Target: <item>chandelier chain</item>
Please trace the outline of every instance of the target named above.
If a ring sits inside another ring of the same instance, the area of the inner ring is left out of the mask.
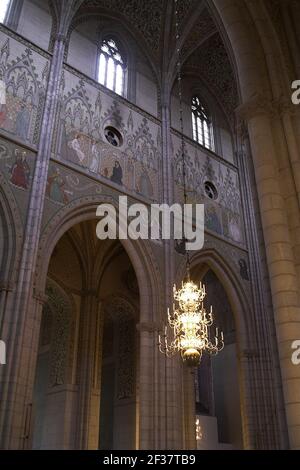
[[[177,65],[177,82],[179,101],[180,128],[181,138],[181,149],[182,165],[183,187],[184,204],[187,204],[187,198],[186,175],[185,147],[184,135],[183,112],[183,105],[182,82],[182,68],[180,48],[180,36],[178,4],[178,0],[174,0],[175,10],[175,27],[176,43]],[[186,259],[187,273],[188,279],[190,276],[190,258],[188,250],[186,248],[186,238],[184,235],[184,242]]]
[[[185,243],[186,264],[187,272],[187,279],[180,288],[173,287],[173,308],[168,309],[168,322],[164,327],[164,333],[159,335],[159,350],[168,357],[172,356],[177,352],[181,352],[182,360],[192,367],[197,367],[201,361],[202,353],[205,352],[212,354],[217,354],[224,346],[224,342],[223,331],[220,335],[217,327],[213,338],[211,336],[211,328],[213,324],[212,306],[208,312],[204,305],[204,299],[206,296],[205,286],[200,283],[199,287],[190,279],[190,260],[188,251],[186,248],[186,239],[184,239]],[[182,163],[184,198],[184,204],[187,204],[186,174],[185,145],[183,133],[183,110],[182,87],[182,79],[180,53],[178,6],[178,0],[174,0],[175,10],[176,43],[177,59],[177,76],[180,110],[181,141],[182,155]],[[171,336],[167,333],[170,332]]]

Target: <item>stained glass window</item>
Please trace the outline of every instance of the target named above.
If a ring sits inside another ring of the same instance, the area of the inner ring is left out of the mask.
[[[211,150],[214,150],[214,143],[212,123],[209,115],[207,110],[204,106],[197,95],[192,98],[192,113],[193,135],[193,139],[203,146]]]
[[[98,80],[101,84],[120,95],[124,95],[125,81],[125,72],[126,68],[124,60],[120,52],[115,40],[107,38],[102,41],[99,63],[98,76]]]

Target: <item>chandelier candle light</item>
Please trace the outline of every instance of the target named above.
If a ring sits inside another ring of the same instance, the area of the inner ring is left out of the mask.
[[[224,339],[223,332],[219,332],[217,327],[216,329],[214,339],[210,340],[209,330],[213,323],[212,306],[208,313],[204,306],[203,301],[206,295],[205,286],[200,283],[199,287],[191,280],[189,274],[187,280],[183,282],[181,288],[177,289],[175,285],[173,290],[174,302],[172,313],[168,308],[168,324],[165,328],[163,338],[160,334],[159,341],[160,351],[170,357],[180,351],[183,360],[189,366],[194,367],[199,366],[203,352],[207,352],[211,354],[217,354],[224,346]],[[172,330],[172,338],[169,342],[169,337],[168,330]]]
[[[168,309],[168,325],[165,326],[163,335],[159,335],[159,347],[160,351],[169,357],[180,351],[183,360],[189,366],[194,367],[199,366],[203,352],[207,352],[211,354],[216,354],[224,348],[224,339],[223,332],[219,332],[217,327],[213,339],[210,338],[210,328],[213,322],[212,306],[207,313],[203,303],[206,293],[205,286],[200,283],[199,287],[190,279],[190,261],[188,252],[186,249],[187,276],[186,280],[178,290],[174,284],[173,292],[174,302],[172,312]],[[178,58],[177,65],[177,76],[180,110],[182,157],[184,203],[187,201],[185,161],[185,145],[184,140],[182,96],[180,51],[179,40],[178,0],[174,0],[175,8],[175,22],[177,49]]]

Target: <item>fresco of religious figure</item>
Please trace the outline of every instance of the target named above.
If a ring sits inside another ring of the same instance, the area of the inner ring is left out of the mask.
[[[82,147],[83,136],[79,134],[76,134],[73,140],[69,141],[68,143],[68,147],[74,151],[78,159],[80,164],[84,164],[83,163],[85,159],[85,155],[83,151],[81,145]]]
[[[28,134],[30,119],[30,113],[23,103],[21,105],[20,110],[17,115],[16,119],[15,128],[15,134],[22,139],[26,141],[28,138]]]
[[[110,178],[112,182],[117,183],[115,184],[123,185],[122,179],[123,177],[123,171],[121,166],[119,162],[117,161],[115,161],[115,162],[112,173],[111,178]]]
[[[16,150],[15,153],[16,160],[12,168],[11,169],[11,173],[10,182],[14,185],[20,188],[24,189],[28,189],[29,185],[30,169],[28,164],[26,160],[26,152],[22,152],[22,154],[20,154],[19,150]]]
[[[92,142],[91,153],[91,157],[90,168],[89,166],[90,171],[94,173],[98,173],[98,171],[100,164],[100,158],[99,151],[97,147],[97,143],[96,140],[93,140]]]
[[[68,198],[66,193],[64,177],[60,174],[60,172],[59,168],[56,168],[54,172],[50,175],[48,176],[46,193],[49,198],[55,201],[63,204],[67,204],[68,202]]]
[[[106,178],[108,178],[108,168],[106,167],[102,170],[101,175],[104,176]]]
[[[239,216],[236,214],[231,213],[229,216],[228,226],[229,228],[229,237],[233,240],[237,242],[240,242],[241,240],[241,232],[238,221]]]
[[[216,209],[213,205],[206,205],[205,210],[205,228],[206,228],[215,232],[219,234],[222,234],[222,229],[221,225]]]
[[[147,171],[144,165],[142,165],[142,171],[139,180],[139,192],[143,195],[149,198],[152,198],[153,196],[153,189],[151,181]]]
[[[127,189],[131,191],[133,191],[135,190],[134,173],[134,161],[131,157],[128,159],[127,168]]]

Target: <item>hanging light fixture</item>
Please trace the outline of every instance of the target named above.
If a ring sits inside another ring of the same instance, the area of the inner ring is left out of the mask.
[[[203,301],[206,295],[205,286],[200,283],[199,287],[191,280],[188,272],[188,277],[182,284],[181,288],[177,289],[175,285],[173,290],[174,302],[172,312],[168,309],[168,324],[164,329],[164,334],[159,336],[159,343],[160,351],[170,357],[180,351],[183,360],[188,366],[195,367],[200,364],[202,353],[206,352],[214,355],[224,348],[224,338],[223,333],[216,328],[214,338],[210,339],[210,328],[213,324],[212,306],[208,312],[203,305]]]
[[[211,339],[210,332],[210,328],[213,324],[212,306],[207,313],[203,303],[206,293],[205,287],[202,283],[198,286],[190,279],[190,262],[189,253],[185,248],[187,277],[178,290],[174,284],[173,293],[174,301],[172,312],[168,309],[168,324],[165,326],[163,335],[159,335],[159,347],[160,351],[170,357],[180,351],[183,361],[192,367],[199,366],[203,352],[207,352],[211,354],[217,354],[224,346],[224,339],[223,332],[219,332],[216,327],[214,338]],[[184,140],[182,94],[180,50],[179,39],[178,0],[174,0],[175,10],[176,50],[178,56],[177,65],[177,78],[180,109],[181,140],[182,156],[182,165],[184,197],[184,204],[187,204],[186,178],[185,155],[185,144]]]

